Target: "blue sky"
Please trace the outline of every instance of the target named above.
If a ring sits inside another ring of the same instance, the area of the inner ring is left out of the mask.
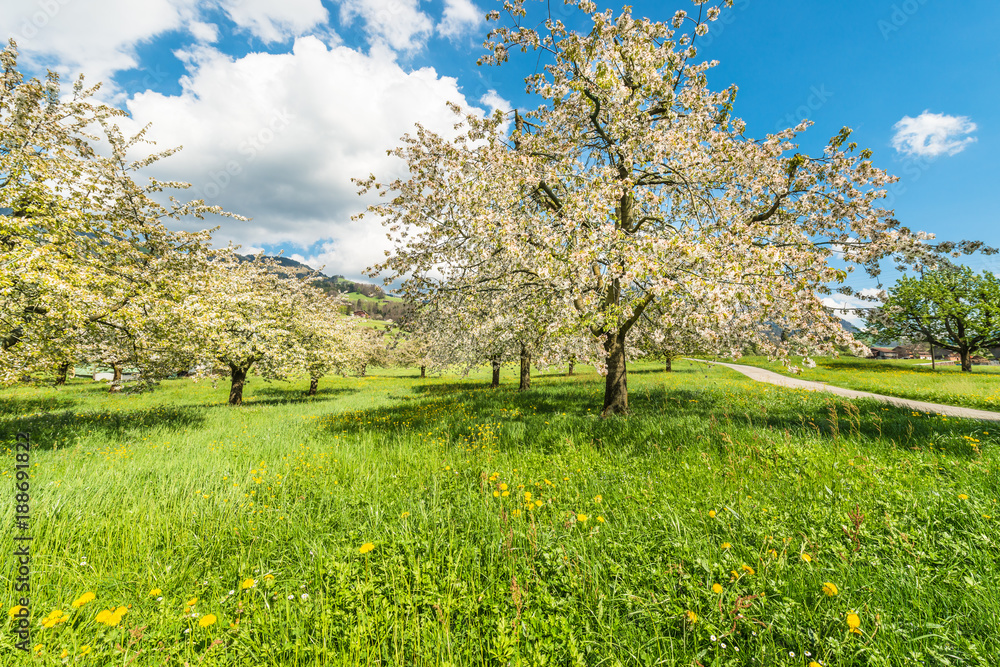
[[[387,243],[377,222],[350,220],[364,206],[349,178],[397,174],[400,166],[384,155],[416,121],[442,131],[453,122],[443,103],[451,101],[482,110],[536,105],[523,91],[523,77],[536,69],[537,55],[516,56],[503,68],[476,67],[486,29],[481,16],[497,4],[489,0],[142,0],[5,0],[0,9],[0,31],[19,40],[24,67],[37,73],[49,66],[68,77],[83,72],[90,81],[104,81],[103,98],[131,112],[133,129],[150,122],[159,148],[183,144],[185,150],[152,169],[156,176],[192,182],[195,195],[254,219],[250,224],[220,219],[219,239],[296,257],[355,278],[381,257]],[[876,164],[902,177],[891,193],[892,205],[903,224],[948,240],[979,239],[1000,247],[1000,219],[995,202],[1000,115],[996,104],[1000,87],[1000,4],[993,0],[937,0],[809,2],[786,0],[737,0],[701,41],[701,55],[721,61],[708,78],[711,87],[739,86],[736,113],[748,122],[748,135],[759,137],[808,117],[816,124],[803,136],[803,149],[815,153],[845,124],[855,129],[854,140],[873,151]],[[695,10],[691,1],[632,2],[634,14],[667,21],[677,9]],[[542,21],[547,10],[571,23],[576,18],[558,1],[529,0],[528,22]],[[1000,269],[997,258],[976,256],[965,261],[974,268]],[[859,279],[855,288],[874,288],[874,281]],[[621,9],[601,0],[598,7]]]

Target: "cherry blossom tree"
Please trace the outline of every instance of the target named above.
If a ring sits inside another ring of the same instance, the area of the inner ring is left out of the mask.
[[[81,77],[66,98],[62,94],[58,77],[51,71],[45,81],[25,80],[17,69],[17,45],[12,41],[0,54],[0,307],[0,384],[65,363],[87,329],[99,324],[111,326],[148,320],[150,311],[160,311],[186,276],[208,262],[210,231],[174,232],[164,223],[223,211],[199,201],[182,204],[171,198],[167,206],[152,199],[165,190],[188,187],[184,184],[151,179],[143,186],[132,180],[138,171],[175,151],[171,149],[132,161],[128,156],[146,142],[147,127],[130,139],[123,136],[114,122],[126,112],[90,101],[97,87],[86,88]]]
[[[528,92],[542,98],[538,108],[511,118],[466,116],[461,136],[446,139],[419,127],[395,153],[409,165],[409,177],[384,185],[369,177],[361,187],[379,190],[386,199],[369,210],[383,219],[398,244],[395,254],[377,268],[409,276],[415,288],[435,270],[459,289],[534,285],[544,307],[571,315],[561,323],[565,328],[582,327],[592,336],[606,382],[602,415],[622,414],[628,411],[626,344],[647,315],[655,313],[654,328],[683,327],[712,351],[739,355],[747,341],[775,356],[835,352],[838,345],[859,347],[820,302],[856,268],[877,276],[881,258],[919,261],[932,251],[922,241],[931,236],[906,230],[880,203],[895,178],[873,165],[871,151],[857,149],[846,127],[815,157],[799,152],[795,139],[810,123],[756,139],[746,136],[746,124],[734,115],[735,85],[714,92],[707,84],[712,62],[698,62],[695,41],[725,9],[696,2],[697,16],[680,11],[667,23],[632,17],[631,10],[598,12],[592,1],[567,0],[589,20],[589,32],[576,32],[551,19],[542,31],[525,26],[525,1],[507,0],[503,7],[512,24],[492,29],[482,64],[504,65],[512,51],[541,50],[550,61],[544,71],[526,78]],[[790,323],[795,336],[775,341],[766,322]],[[683,300],[684,308],[652,308]],[[830,264],[835,251],[845,270]],[[504,248],[502,256],[490,255],[490,247]]]

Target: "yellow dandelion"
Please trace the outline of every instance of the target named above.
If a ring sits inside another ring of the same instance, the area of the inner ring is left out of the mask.
[[[60,655],[60,658],[64,659],[64,658],[68,657],[69,653],[67,649],[66,651],[65,648]]]
[[[698,615],[694,612],[688,609],[685,613],[688,622],[693,625],[698,621]]]
[[[595,519],[600,523],[604,523],[605,521],[603,517],[601,516],[599,516]]]
[[[847,613],[846,621],[849,628],[852,633],[860,633],[860,630],[859,630],[861,622],[858,614],[854,612]]]
[[[111,610],[105,609],[96,615],[95,619],[98,623],[107,624],[112,615]]]
[[[594,497],[594,501],[597,503],[601,503],[603,499],[601,495],[598,495]]]
[[[217,617],[213,614],[208,614],[200,618],[199,623],[199,627],[207,627],[212,625],[216,623]]]
[[[44,645],[40,644],[39,644],[34,647],[34,651],[37,653],[41,653],[44,649]]]
[[[741,569],[745,571],[750,575],[754,575],[755,573],[754,569],[753,568],[745,564],[741,566]]]
[[[716,584],[713,584],[712,589],[713,593],[718,594],[722,594],[724,589],[722,585],[718,583],[714,583]]]
[[[267,581],[274,580],[275,577],[271,574],[267,574],[264,576],[264,580]]]
[[[806,562],[807,563],[811,563],[812,559],[810,555],[806,553],[802,553],[800,556],[802,560]]]
[[[968,495],[964,494],[960,494],[959,493],[958,498],[962,500],[966,500],[970,497]]]
[[[406,518],[410,516],[410,513],[408,512],[404,512],[401,514],[401,518]]]
[[[160,596],[162,593],[161,589],[157,588],[155,588],[150,590],[149,595],[150,597]]]
[[[815,661],[811,661],[808,665],[808,667],[821,667],[823,666],[819,663]]]
[[[189,607],[193,607],[196,603],[198,599],[197,597],[193,597],[185,604]]]
[[[587,521],[589,517],[585,514],[579,513],[576,518],[578,522],[583,523]]]
[[[17,606],[11,607],[9,611],[9,616],[12,618],[18,614],[21,610],[25,608],[24,606],[18,605]]]
[[[825,582],[822,586],[822,590],[824,594],[831,597],[836,595],[839,593],[838,589],[836,585],[830,582]]]
[[[711,518],[715,518],[717,514],[715,510],[713,509],[708,512],[709,517]]]
[[[92,650],[92,648],[89,644],[87,645],[83,645],[80,650],[80,656],[89,654]]]
[[[253,578],[248,578],[241,582],[240,588],[243,590],[249,589],[255,586],[256,582]]]
[[[359,548],[359,553],[364,554],[371,552],[375,547],[374,543],[368,542],[364,544]]]
[[[91,592],[86,592],[74,601],[72,605],[75,609],[83,606],[96,598],[95,594]]]

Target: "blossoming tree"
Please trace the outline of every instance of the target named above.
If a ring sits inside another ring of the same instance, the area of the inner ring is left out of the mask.
[[[132,162],[128,154],[145,142],[146,129],[126,139],[113,123],[126,112],[89,101],[97,87],[85,88],[81,77],[70,96],[63,97],[57,75],[50,72],[46,81],[24,80],[17,68],[17,47],[13,41],[0,54],[0,311],[0,382],[8,383],[57,365],[66,368],[82,338],[100,339],[93,327],[120,327],[122,323],[141,324],[172,301],[185,276],[208,262],[210,231],[174,232],[164,222],[222,212],[199,201],[182,204],[172,199],[167,207],[152,199],[155,194],[187,184],[150,180],[144,186],[134,182],[134,173],[175,151],[167,150]]]
[[[409,165],[409,177],[383,186],[372,177],[361,185],[381,190],[385,202],[371,208],[395,234],[397,252],[378,268],[411,275],[415,286],[434,270],[460,288],[536,286],[545,306],[568,305],[562,326],[584,328],[594,339],[606,379],[603,415],[628,412],[626,343],[648,315],[652,329],[685,328],[710,351],[739,355],[746,341],[773,355],[830,353],[839,345],[859,347],[820,301],[857,266],[875,276],[880,258],[914,259],[930,252],[920,241],[929,236],[907,231],[880,202],[893,178],[873,165],[870,150],[858,151],[846,127],[816,156],[798,153],[795,138],[809,123],[757,139],[745,136],[746,124],[734,116],[735,86],[716,91],[708,87],[708,73],[715,62],[697,62],[694,42],[725,9],[697,2],[698,16],[679,11],[669,23],[634,18],[627,7],[620,13],[600,12],[587,0],[566,0],[586,15],[591,30],[577,33],[550,19],[542,32],[521,24],[527,12],[524,0],[506,0],[503,8],[513,24],[492,29],[482,63],[503,66],[512,50],[543,50],[551,62],[543,72],[526,78],[527,90],[542,99],[537,109],[509,118],[465,118],[466,133],[448,140],[419,127],[395,153]],[[769,335],[775,321],[796,333],[781,341]],[[489,253],[489,247],[504,247],[502,261]],[[684,308],[655,307],[683,300]],[[835,251],[846,269],[831,265]]]

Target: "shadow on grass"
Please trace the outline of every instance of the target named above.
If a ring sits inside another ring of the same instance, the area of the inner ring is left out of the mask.
[[[319,402],[333,400],[343,395],[356,393],[360,390],[356,388],[330,387],[319,387],[316,394],[311,396],[307,394],[308,387],[304,385],[301,387],[284,387],[270,386],[248,390],[245,399],[249,405],[260,405],[289,404]]]
[[[207,407],[193,406],[164,407],[123,411],[90,411],[79,413],[65,411],[19,416],[6,416],[0,419],[0,430],[5,433],[26,432],[30,434],[33,449],[50,450],[60,444],[64,446],[79,436],[99,433],[107,438],[123,438],[139,436],[155,428],[184,429],[200,426],[204,421],[204,413]]]
[[[848,439],[879,449],[920,449],[932,444],[936,450],[964,458],[976,455],[963,438],[977,422],[952,419],[944,421],[931,416],[914,417],[912,411],[872,401],[860,401],[793,392],[732,394],[732,389],[706,383],[700,388],[670,388],[648,381],[630,389],[630,416],[600,419],[603,381],[571,382],[552,376],[554,383],[541,378],[532,390],[518,393],[515,385],[491,389],[486,385],[456,383],[411,387],[418,396],[402,405],[391,405],[332,418],[321,427],[331,433],[388,433],[404,436],[444,438],[455,446],[485,445],[507,451],[527,451],[549,454],[584,445],[622,454],[640,456],[665,449],[698,448],[722,449],[741,439],[757,441],[762,428],[780,437],[784,434],[830,441]],[[673,373],[696,374],[696,369],[684,369]]]

